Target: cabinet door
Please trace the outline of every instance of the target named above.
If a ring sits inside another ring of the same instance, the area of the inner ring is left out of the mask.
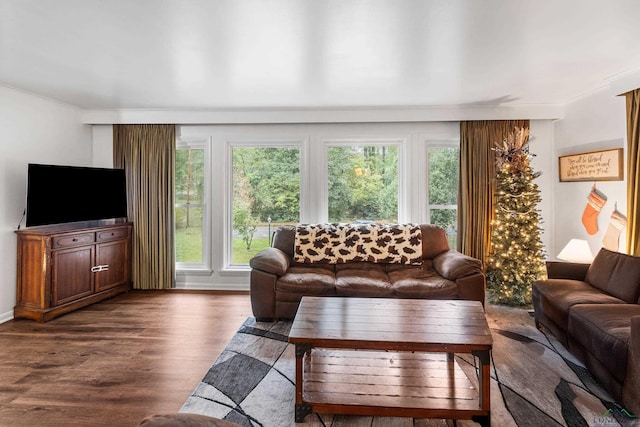
[[[129,244],[128,240],[119,240],[107,243],[103,243],[96,245],[96,267],[100,270],[95,273],[96,292],[111,288],[126,283],[130,281],[130,275],[128,259],[129,259]]]
[[[93,294],[93,287],[92,270],[94,255],[94,246],[86,246],[70,249],[58,250],[52,252],[52,306],[63,304],[70,301]]]

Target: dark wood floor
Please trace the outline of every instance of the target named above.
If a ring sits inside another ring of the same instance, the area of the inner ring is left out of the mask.
[[[0,325],[0,426],[135,426],[148,414],[177,412],[242,323],[251,313],[248,293],[183,292],[175,291],[134,291],[68,314],[47,323],[39,323],[28,320],[14,320]]]

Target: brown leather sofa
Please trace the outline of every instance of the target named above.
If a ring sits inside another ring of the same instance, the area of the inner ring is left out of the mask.
[[[485,294],[485,278],[480,261],[450,249],[445,231],[439,226],[424,224],[420,226],[422,237],[422,261],[421,265],[387,264],[367,262],[350,262],[342,264],[298,263],[294,262],[295,226],[280,227],[274,234],[272,246],[261,251],[250,260],[251,272],[250,285],[253,314],[259,320],[293,319],[302,296],[347,296],[368,297],[477,300],[484,304]]]
[[[549,329],[569,351],[582,361],[592,374],[618,402],[622,402],[629,411],[640,415],[640,258],[602,248],[591,264],[548,263],[548,279],[533,282],[532,293],[536,326]]]

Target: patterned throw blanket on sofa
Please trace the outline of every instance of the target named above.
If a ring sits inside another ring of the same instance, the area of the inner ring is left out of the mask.
[[[310,225],[300,225],[296,228],[295,243],[295,261],[299,263],[325,263],[336,264],[361,261],[380,263],[420,264],[422,260],[422,250],[421,231],[419,225],[411,224],[314,224]]]

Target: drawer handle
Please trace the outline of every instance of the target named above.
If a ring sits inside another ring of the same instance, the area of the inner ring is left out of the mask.
[[[96,272],[105,271],[109,270],[109,265],[99,265],[91,268],[91,272],[96,273]]]

